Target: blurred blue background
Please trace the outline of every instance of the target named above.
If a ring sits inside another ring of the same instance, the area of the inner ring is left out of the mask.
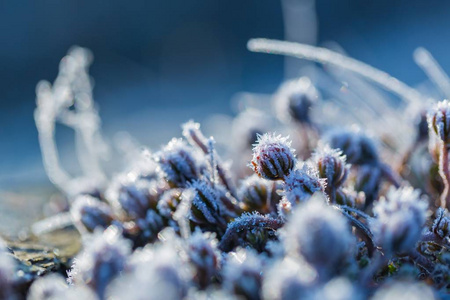
[[[279,1],[198,0],[134,1],[112,0],[107,1],[67,0],[16,0],[0,2],[0,130],[0,189],[15,189],[22,186],[49,184],[43,169],[33,116],[36,84],[41,79],[53,81],[57,74],[59,61],[73,44],[90,48],[96,57],[90,73],[95,80],[94,96],[99,108],[106,137],[111,139],[115,131],[125,130],[131,133],[142,143],[155,147],[169,140],[172,135],[179,135],[179,124],[191,118],[201,121],[210,113],[233,114],[229,101],[235,92],[246,91],[264,93],[273,92],[285,77],[283,57],[251,53],[246,50],[246,42],[253,37],[300,39],[320,45],[328,41],[336,41],[352,56],[388,72],[413,86],[426,78],[412,60],[413,49],[422,45],[431,52],[446,70],[450,70],[450,1],[349,0],[284,0],[284,9]],[[314,30],[305,25],[303,12],[287,8],[299,1],[317,12],[317,37]],[[58,134],[63,150],[63,160],[70,162],[70,133],[62,130]],[[285,26],[288,19],[291,23],[287,31]]]

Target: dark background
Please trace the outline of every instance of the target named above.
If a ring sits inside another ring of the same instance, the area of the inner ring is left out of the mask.
[[[0,187],[4,189],[48,183],[43,170],[33,117],[36,83],[42,79],[53,81],[57,73],[59,61],[73,44],[91,49],[96,57],[90,73],[95,80],[94,97],[99,106],[106,138],[110,138],[119,130],[129,131],[143,143],[155,147],[179,132],[179,124],[191,118],[201,121],[210,113],[233,113],[229,102],[234,93],[241,91],[272,93],[284,78],[283,57],[251,53],[246,50],[246,42],[252,37],[285,38],[281,5],[278,1],[234,0],[166,0],[162,1],[144,0],[135,1],[113,0],[106,1],[80,0],[12,0],[0,2]],[[330,40],[337,42],[352,56],[388,72],[412,86],[426,78],[412,60],[412,51],[419,46],[424,46],[431,52],[446,70],[450,70],[450,2],[446,1],[344,0],[317,0],[316,5],[319,26],[317,39],[319,45]],[[57,134],[62,146],[63,159],[71,164],[71,151],[63,152],[71,148],[69,132],[62,131]]]

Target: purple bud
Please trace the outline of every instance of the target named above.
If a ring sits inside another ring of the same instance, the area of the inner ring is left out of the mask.
[[[437,215],[432,226],[432,231],[438,236],[442,239],[449,238],[450,236],[450,218],[448,215],[448,211],[441,208],[440,207],[436,213],[436,215]]]
[[[308,200],[314,193],[319,192],[323,192],[324,188],[326,184],[325,180],[319,178],[317,171],[310,165],[304,163],[302,169],[298,169],[294,171],[288,176],[285,179],[283,194],[286,199],[294,205]]]
[[[346,156],[347,162],[353,165],[372,164],[377,164],[379,161],[379,159],[377,151],[373,141],[368,137],[359,131],[353,130],[333,130],[327,134],[326,140],[330,146],[335,149],[340,149]]]
[[[95,291],[102,300],[107,286],[123,269],[127,258],[131,251],[131,246],[128,240],[123,239],[120,231],[116,226],[111,226],[103,232],[96,230],[92,236],[87,238],[83,244],[84,249],[75,259],[71,269],[68,273],[68,280],[69,284],[85,284]]]
[[[343,184],[347,177],[349,172],[349,165],[346,164],[346,158],[339,149],[331,149],[327,144],[315,152],[313,156],[314,161],[317,166],[318,172],[319,177],[327,179],[327,187],[332,187],[336,189],[340,187]]]
[[[107,204],[91,196],[85,195],[76,198],[72,205],[70,210],[76,226],[80,229],[81,232],[86,231],[93,232],[95,228],[100,227],[104,229],[108,227],[113,222],[114,218],[114,214],[111,207]]]
[[[217,240],[216,240],[208,234],[202,233],[201,231],[197,230],[190,238],[188,242],[188,249],[187,253],[191,264],[195,269],[194,278],[193,278],[196,283],[201,289],[205,289],[210,283],[213,277],[218,272],[220,259],[220,253],[217,249]]]
[[[426,218],[428,204],[420,195],[420,191],[414,189],[410,187],[395,189],[391,188],[386,196],[381,198],[374,206],[373,210],[376,217],[372,222],[371,226],[375,239],[385,252],[392,253],[409,251],[413,248],[420,237]]]
[[[163,176],[171,187],[185,187],[188,182],[198,179],[199,175],[199,167],[192,148],[185,143],[182,139],[177,139],[173,138],[157,155],[157,161],[162,172]]]
[[[270,213],[274,211],[276,206],[280,199],[280,195],[276,194],[275,189],[272,182],[265,179],[261,178],[255,174],[253,175],[249,177],[242,181],[241,186],[238,192],[241,207],[244,211],[249,212],[257,211],[264,214]]]
[[[275,106],[279,119],[284,122],[288,122],[292,120],[301,123],[310,123],[310,111],[312,106],[318,100],[319,96],[318,92],[307,77],[301,77],[301,78],[284,83],[280,88],[275,96]]]
[[[231,293],[242,297],[245,299],[256,300],[261,299],[262,274],[263,262],[259,256],[249,249],[239,249],[237,252],[229,254],[223,271],[223,288]]]
[[[291,143],[288,139],[288,137],[283,137],[280,135],[266,133],[266,134],[258,136],[258,140],[253,149],[253,158],[250,166],[260,177],[271,180],[277,180],[284,179],[293,169],[296,163],[296,159],[294,154],[295,150],[290,147]]]

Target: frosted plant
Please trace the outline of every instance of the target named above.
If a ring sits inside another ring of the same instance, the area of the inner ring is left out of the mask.
[[[229,254],[226,261],[223,272],[223,288],[229,292],[247,299],[256,300],[261,298],[260,292],[262,283],[261,271],[263,262],[260,256],[250,250],[238,249],[237,251]]]
[[[65,279],[60,275],[56,274],[51,274],[38,279],[32,284],[29,290],[27,300],[48,300],[53,299],[55,300],[62,296],[69,288],[67,284]]]
[[[289,218],[282,236],[288,253],[293,256],[301,256],[317,270],[320,281],[327,280],[342,269],[351,257],[351,255],[355,248],[354,238],[350,232],[350,228],[345,219],[339,212],[326,205],[324,198],[318,195],[304,204],[297,207]]]
[[[255,212],[253,214],[245,213],[229,224],[224,235],[221,239],[219,246],[220,250],[227,252],[232,250],[238,246],[252,248],[260,252],[267,250],[266,246],[268,242],[277,238],[276,231],[278,229],[283,225],[282,221],[271,217],[267,215],[262,215]]]
[[[195,269],[193,281],[202,289],[205,289],[211,283],[213,276],[216,276],[219,270],[221,255],[217,248],[217,240],[209,234],[205,234],[198,230],[197,229],[188,241],[187,250],[188,259],[190,263]]]
[[[264,214],[270,213],[274,211],[278,202],[280,198],[275,192],[276,186],[271,182],[265,179],[261,178],[255,174],[251,176],[242,181],[238,193],[240,201],[240,205],[243,210],[248,212],[257,211]]]
[[[441,207],[450,209],[450,179],[449,158],[450,136],[450,102],[443,100],[445,101],[438,102],[428,114],[428,118],[429,132],[433,131],[435,135],[439,140],[439,145],[437,149],[439,154],[439,173],[442,178],[444,185],[444,189],[441,195]]]
[[[156,155],[163,176],[171,187],[185,187],[187,183],[199,178],[200,174],[199,165],[191,147],[188,146],[183,140],[174,138],[159,152]]]
[[[330,199],[331,203],[336,203],[336,191],[345,181],[348,175],[349,171],[349,165],[346,164],[346,158],[341,151],[335,149],[331,149],[327,144],[318,149],[313,155],[313,159],[318,170],[318,174],[320,178],[326,179],[326,185],[325,190]]]
[[[35,111],[35,120],[39,135],[39,140],[45,169],[51,181],[59,188],[70,196],[77,195],[79,191],[95,189],[104,185],[106,178],[101,165],[101,159],[108,156],[108,148],[104,142],[100,130],[100,120],[92,99],[92,84],[87,71],[92,60],[92,54],[86,49],[74,46],[61,61],[58,76],[52,86],[49,82],[41,81],[36,88],[37,100],[37,107]],[[55,139],[55,132],[57,122],[75,130],[77,155],[83,174],[78,177],[71,176],[61,165]]]
[[[253,149],[253,156],[250,167],[254,170],[257,175],[265,179],[274,180],[284,179],[293,169],[296,163],[295,150],[290,147],[292,143],[287,139],[290,137],[283,137],[274,133],[266,133],[266,134],[258,136],[258,140]]]
[[[103,232],[100,230],[95,231],[92,237],[86,237],[88,240],[84,242],[84,249],[75,259],[72,267],[68,274],[68,282],[72,285],[86,285],[92,289],[97,294],[100,299],[104,298],[107,285],[117,276],[121,273],[124,268],[127,258],[131,251],[131,247],[130,242],[122,238],[120,230],[116,227],[112,226]]]
[[[109,186],[105,193],[105,195],[108,200],[115,209],[125,212],[129,217],[134,218],[145,217],[147,210],[151,208],[155,209],[157,205],[159,194],[162,193],[165,188],[156,181],[155,180],[139,179],[134,177],[132,173],[122,174],[115,177]]]
[[[214,179],[216,171],[220,181],[233,196],[236,197],[236,191],[234,183],[229,173],[228,169],[222,162],[220,158],[215,151],[214,146],[214,139],[210,138],[208,141],[200,130],[200,124],[193,121],[190,121],[182,125],[183,131],[183,136],[188,140],[191,145],[200,149],[204,154],[209,156],[210,166],[210,177]]]
[[[420,195],[420,191],[414,189],[410,187],[406,187],[398,189],[390,189],[386,197],[382,197],[375,205],[373,210],[376,217],[372,224],[372,228],[377,242],[383,249],[387,253],[392,254],[392,253],[409,251],[414,248],[415,243],[419,240],[423,226],[427,217],[427,210],[428,204]]]
[[[319,101],[319,96],[318,92],[307,77],[301,77],[301,78],[285,82],[274,95],[274,103],[277,115],[281,121],[286,122],[294,121],[309,126],[313,126],[310,115],[310,111],[315,102]]]
[[[439,238],[444,239],[449,238],[450,236],[450,218],[447,211],[441,208],[440,207],[437,211],[437,215],[432,226],[431,231],[435,233]]]
[[[293,205],[309,200],[312,195],[317,192],[323,192],[327,185],[325,180],[318,177],[318,172],[312,165],[305,163],[301,169],[294,170],[290,175],[286,177],[282,193],[285,199],[289,201]]]
[[[115,217],[111,207],[107,204],[91,196],[87,195],[81,195],[83,196],[78,196],[71,206],[70,211],[76,227],[81,232],[92,232],[98,227],[105,229],[110,225],[111,225]]]
[[[195,193],[195,195],[192,200],[190,220],[202,228],[211,230],[221,235],[224,233],[227,225],[226,217],[220,213],[225,209],[222,205],[219,198],[219,192],[206,181],[194,181],[191,186]]]

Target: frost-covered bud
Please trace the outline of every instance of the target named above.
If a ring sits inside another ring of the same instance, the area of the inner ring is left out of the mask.
[[[310,165],[304,164],[302,169],[298,169],[290,173],[290,175],[285,178],[285,182],[283,192],[284,197],[290,202],[294,205],[308,200],[314,193],[323,191],[326,186],[325,180],[319,178],[316,170]]]
[[[171,187],[185,187],[188,182],[198,179],[200,173],[198,164],[193,151],[192,147],[188,146],[183,140],[174,138],[156,155],[161,171],[163,176]]]
[[[268,181],[254,174],[242,181],[241,186],[238,192],[241,207],[244,211],[249,212],[257,211],[264,214],[274,211],[276,205],[280,199],[279,195],[274,191],[273,182]]]
[[[450,103],[448,100],[444,100],[437,103],[431,110],[428,115],[428,122],[429,130],[434,132],[446,145],[450,143]]]
[[[288,122],[292,120],[301,123],[310,123],[310,110],[314,103],[318,100],[319,96],[318,92],[307,77],[301,77],[301,78],[284,83],[275,95],[275,106],[279,119],[284,122]]]
[[[389,253],[406,252],[413,249],[421,234],[423,226],[426,220],[428,203],[420,196],[420,191],[409,187],[397,189],[391,188],[385,197],[383,197],[375,204],[373,209],[376,219],[372,220],[371,226],[376,242],[382,247],[384,251]]]
[[[143,179],[137,179],[129,174],[117,176],[113,181],[106,193],[106,198],[111,202],[114,207],[124,211],[131,219],[144,218],[148,209],[156,209],[159,196],[164,189],[159,186],[157,181],[150,181]]]
[[[157,205],[157,209],[160,215],[170,220],[173,219],[173,215],[181,201],[181,197],[183,190],[181,189],[170,189],[162,194],[159,200]]]
[[[250,249],[239,249],[237,252],[229,254],[223,271],[223,288],[233,294],[244,297],[246,299],[256,300],[261,299],[262,271],[264,265],[260,255],[259,256]]]
[[[239,246],[241,247],[252,248],[259,252],[265,251],[266,245],[269,241],[277,239],[276,230],[282,226],[282,222],[267,215],[262,215],[258,213],[245,213],[238,218],[237,218],[228,225],[225,235],[221,239],[219,247],[222,251],[228,252]]]
[[[71,207],[70,211],[73,218],[77,227],[82,232],[84,231],[93,232],[95,228],[100,227],[104,229],[108,227],[112,223],[114,219],[114,215],[111,207],[107,204],[91,196],[85,195],[76,198]]]
[[[220,235],[223,234],[227,224],[225,217],[222,213],[224,209],[221,205],[219,198],[218,191],[211,186],[208,182],[201,180],[195,181],[189,186],[195,191],[195,195],[192,200],[190,218],[190,220],[199,225],[203,229],[207,229],[216,232]]]
[[[441,208],[439,208],[436,214],[437,215],[432,226],[432,232],[433,232],[442,239],[444,239],[450,237],[450,218],[447,211]]]
[[[210,283],[212,278],[218,272],[220,260],[220,253],[217,249],[217,240],[209,234],[197,230],[190,238],[188,242],[188,248],[187,252],[189,261],[193,266],[195,270],[193,280],[201,289],[205,289]]]
[[[28,292],[27,300],[55,300],[62,296],[65,291],[66,293],[68,286],[65,280],[61,275],[57,274],[51,274],[41,277],[34,281],[30,288]]]
[[[328,277],[334,275],[347,262],[355,246],[355,242],[345,218],[336,210],[326,204],[323,196],[318,195],[303,205],[297,207],[286,224],[285,229],[282,235],[286,248],[291,255],[300,255],[315,268],[318,273],[321,280],[328,279]]]
[[[253,149],[253,158],[250,165],[257,175],[265,179],[274,180],[284,179],[293,169],[296,163],[295,150],[291,148],[291,141],[288,141],[288,137],[283,137],[278,135],[267,133],[266,134],[258,136],[258,140]]]
[[[382,178],[382,174],[381,170],[378,166],[368,165],[363,165],[358,168],[358,171],[356,176],[355,189],[358,191],[364,192],[365,198],[365,207],[369,207],[378,196],[379,191],[381,184]]]
[[[120,230],[116,226],[111,226],[103,232],[96,230],[92,236],[87,237],[83,243],[84,249],[75,259],[71,269],[68,273],[68,284],[85,284],[95,291],[99,298],[104,299],[105,290],[108,285],[123,269],[127,258],[131,251],[131,246],[129,241],[122,238]]]
[[[125,228],[130,230],[125,235],[130,238],[134,241],[134,246],[137,247],[143,246],[148,243],[156,240],[158,234],[164,227],[164,223],[163,219],[156,211],[152,210],[148,210],[145,218],[139,218],[134,221],[135,227],[136,228]],[[133,232],[133,229],[134,229],[138,232]]]
[[[335,149],[340,149],[346,156],[347,162],[352,165],[375,164],[379,163],[379,157],[375,146],[373,141],[368,137],[359,131],[353,130],[331,130],[327,135],[325,139],[330,146]]]
[[[314,161],[317,166],[318,174],[320,178],[325,178],[327,181],[327,187],[332,187],[336,189],[342,185],[346,179],[348,175],[349,171],[349,165],[346,164],[346,158],[339,149],[332,149],[327,145],[322,147],[314,153],[313,157]]]
[[[389,300],[393,299],[400,300],[418,300],[427,299],[431,300],[438,299],[434,294],[433,290],[424,283],[406,282],[393,282],[395,283],[387,284],[383,285],[375,294],[370,300]]]

